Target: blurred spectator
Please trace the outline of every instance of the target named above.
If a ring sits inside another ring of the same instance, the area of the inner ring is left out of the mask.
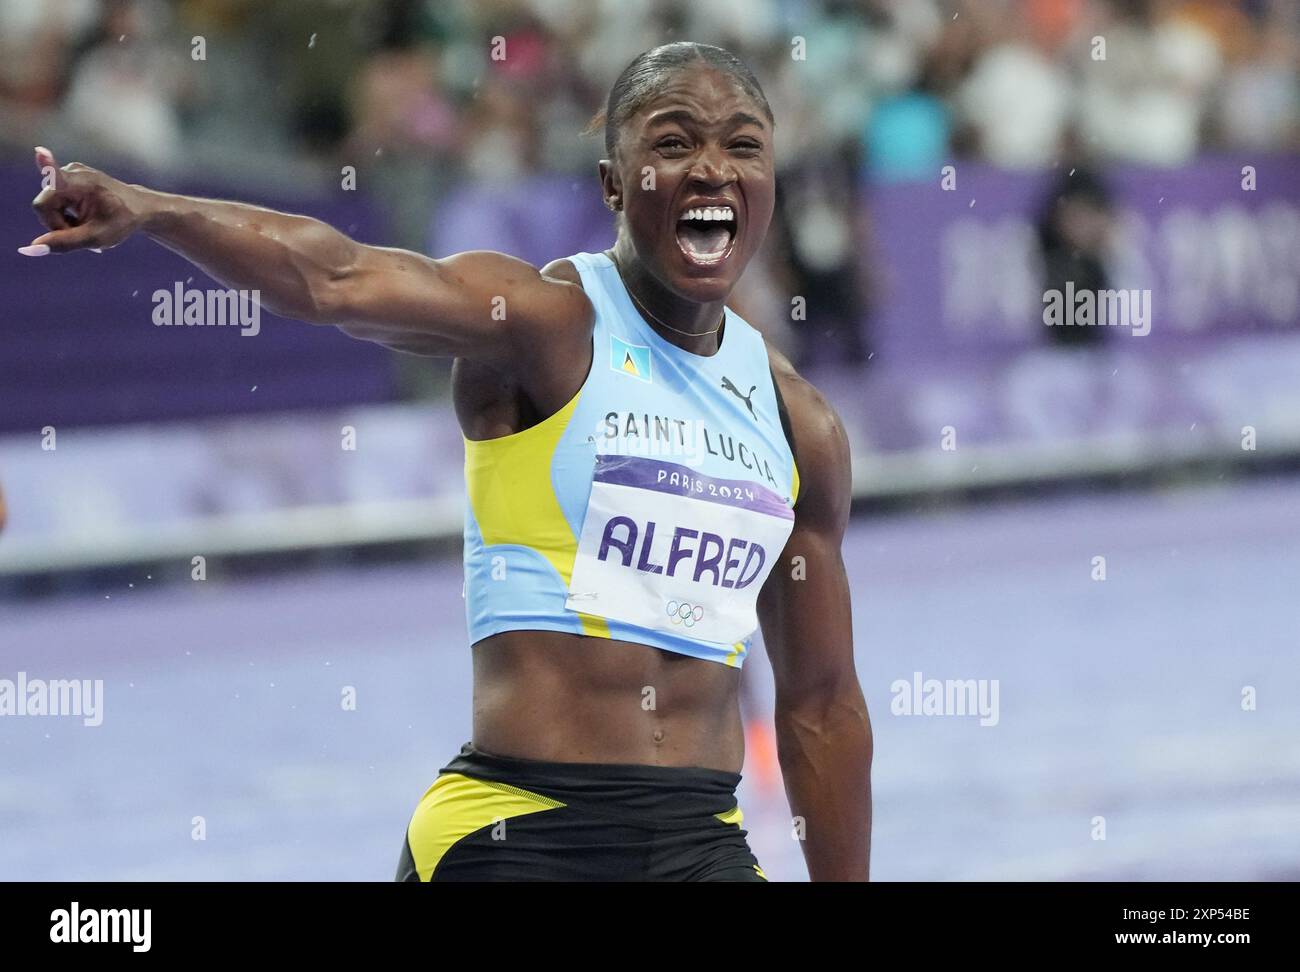
[[[1246,149],[1277,151],[1296,145],[1300,127],[1300,85],[1297,81],[1297,72],[1300,67],[1300,40],[1294,30],[1300,7],[1291,6],[1288,12],[1281,3],[1274,3],[1266,18],[1257,26],[1243,17],[1238,31],[1231,35],[1226,47],[1228,64],[1214,108],[1218,140],[1225,144]]]
[[[1080,128],[1091,149],[1103,157],[1167,166],[1185,163],[1195,154],[1214,83],[1221,71],[1221,56],[1214,37],[1191,18],[1177,15],[1177,7],[1161,0],[1112,0],[1113,17],[1097,35],[1105,42],[1105,60],[1085,58],[1080,103]]]
[[[380,35],[375,50],[361,65],[354,78],[348,101],[351,124],[345,151],[346,160],[361,169],[366,186],[384,208],[393,244],[419,250],[423,248],[430,211],[458,172],[458,152],[465,122],[443,80],[441,52],[433,37],[420,36],[406,20],[394,17]]]
[[[5,0],[0,6],[0,139],[30,150],[41,130],[57,112],[66,91],[73,60],[73,49],[77,39],[94,25],[100,14],[100,0]]]
[[[1071,100],[1071,81],[1064,67],[1048,58],[1043,51],[1024,41],[1008,40],[987,49],[979,58],[970,74],[957,93],[958,109],[964,121],[973,128],[979,152],[996,165],[1015,169],[1047,167],[1056,156],[1069,119]]]
[[[856,365],[867,360],[863,335],[863,290],[859,265],[864,248],[860,222],[859,162],[855,142],[844,142],[837,150],[804,159],[798,167],[784,171],[778,183],[777,210],[774,226],[776,250],[785,267],[784,291],[791,297],[803,298],[806,318],[795,320],[793,327],[799,337],[797,361],[816,359]]]
[[[79,52],[68,89],[66,107],[69,123],[100,147],[112,154],[165,169],[175,167],[182,158],[182,135],[176,102],[183,80],[179,50],[173,37],[170,51],[164,41],[170,17],[166,8],[153,0],[105,0],[98,28]]]
[[[869,171],[876,180],[883,182],[932,178],[946,162],[951,126],[948,109],[941,99],[923,89],[884,99],[874,110],[863,139],[869,153]]]
[[[35,110],[54,108],[65,91],[76,39],[92,27],[100,16],[100,0],[6,0],[0,7],[0,99]]]
[[[1044,290],[1065,293],[1068,284],[1072,284],[1074,293],[1109,289],[1105,257],[1113,222],[1110,198],[1101,180],[1091,172],[1078,168],[1058,181],[1049,197],[1039,224],[1039,235],[1044,267]],[[1092,326],[1062,326],[1049,328],[1049,338],[1059,344],[1092,345],[1104,340],[1107,328]]]

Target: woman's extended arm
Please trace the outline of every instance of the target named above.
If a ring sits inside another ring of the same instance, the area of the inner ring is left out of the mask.
[[[590,340],[591,307],[580,286],[545,276],[527,263],[502,254],[478,251],[435,260],[409,251],[362,245],[320,221],[245,204],[178,196],[129,185],[78,162],[59,168],[49,150],[36,149],[45,187],[32,204],[48,231],[22,250],[32,255],[112,247],[139,230],[193,263],[228,288],[259,291],[261,304],[274,313],[312,323],[338,325],[352,335],[420,353],[464,357],[503,363],[559,341],[568,352]]]

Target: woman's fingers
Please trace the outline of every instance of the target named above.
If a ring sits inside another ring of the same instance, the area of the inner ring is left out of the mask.
[[[35,151],[36,163],[41,172],[43,188],[54,189],[61,188],[64,182],[64,175],[59,169],[53,153],[43,146],[36,146]]]
[[[89,248],[94,252],[101,252],[97,237],[103,227],[98,225],[103,221],[92,217],[95,209],[93,195],[97,191],[95,186],[69,187],[67,173],[87,171],[84,166],[74,163],[67,167],[67,172],[58,168],[54,154],[47,148],[38,145],[34,150],[37,165],[42,175],[42,188],[31,204],[38,217],[49,232],[32,241],[28,246],[18,248],[20,253],[30,256],[41,256],[51,253],[60,253],[82,248]]]
[[[52,152],[43,146],[37,146],[35,152],[37,165],[42,174],[42,188],[33,202],[33,206],[48,229],[55,230],[75,225],[81,221],[76,203],[70,193],[65,192],[67,185],[66,174],[58,168]]]
[[[43,189],[32,202],[32,207],[41,223],[49,230],[62,230],[76,224],[77,220],[68,218],[76,213],[66,193],[52,189]]]
[[[27,252],[26,255],[42,255],[46,252],[61,253],[92,245],[95,243],[93,227],[87,224],[47,233],[34,239],[28,247],[22,248],[22,251],[34,251],[43,246],[49,248],[43,252]]]
[[[76,222],[68,219],[71,208],[69,201],[64,193],[51,189],[43,189],[33,201],[32,206],[38,217],[48,230],[64,229]]]

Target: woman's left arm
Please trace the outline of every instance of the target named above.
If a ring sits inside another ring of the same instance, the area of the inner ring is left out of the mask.
[[[794,820],[811,880],[868,880],[870,853],[872,732],[867,708],[855,670],[849,585],[840,551],[852,499],[848,442],[839,418],[823,397],[785,362],[774,356],[774,369],[789,415],[801,480],[793,532],[760,595],[758,609],[766,649],[774,671],[776,691],[775,721],[779,759]]]

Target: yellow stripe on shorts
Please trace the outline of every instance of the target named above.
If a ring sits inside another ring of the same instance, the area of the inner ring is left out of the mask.
[[[408,826],[407,838],[420,880],[429,881],[441,860],[456,842],[481,829],[507,819],[564,807],[563,803],[513,786],[476,779],[453,773],[439,776],[420,801]]]
[[[733,824],[739,827],[743,824],[744,815],[739,806],[737,806],[731,810],[714,816],[724,824]]]

